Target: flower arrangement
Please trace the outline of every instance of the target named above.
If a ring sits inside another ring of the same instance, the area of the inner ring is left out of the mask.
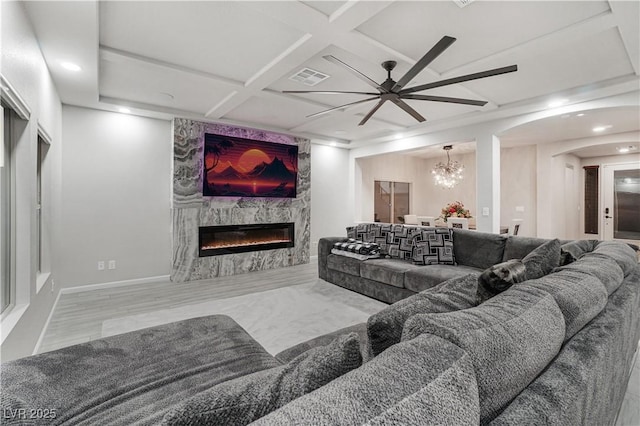
[[[465,209],[463,203],[459,202],[460,201],[456,201],[446,205],[441,211],[441,215],[440,218],[447,222],[448,217],[471,218],[472,217],[468,209]]]

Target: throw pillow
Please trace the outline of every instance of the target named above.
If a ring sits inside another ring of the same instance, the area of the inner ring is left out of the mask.
[[[471,274],[464,276],[450,279],[434,287],[406,298],[389,306],[368,318],[367,325],[367,331],[372,355],[377,356],[391,346],[401,341],[403,326],[409,318],[416,314],[449,312],[469,308],[475,306],[477,280],[475,275]]]
[[[386,244],[387,254],[392,258],[407,260],[411,260],[412,252],[413,249],[412,244],[413,235],[419,230],[419,228],[400,225],[392,225],[390,230],[386,234]]]
[[[375,224],[366,223],[362,223],[355,226],[351,226],[346,228],[347,232],[347,237],[350,238],[368,242],[373,242],[373,237],[372,228]]]
[[[480,304],[494,296],[506,290],[514,284],[526,281],[527,278],[525,265],[521,260],[513,259],[493,266],[487,269],[478,277],[477,296],[477,304]]]
[[[236,425],[247,425],[295,399],[325,385],[340,376],[362,365],[362,360],[357,333],[351,333],[339,337],[327,346],[314,348],[300,355],[285,365],[261,371],[221,383],[192,397],[171,409],[164,417],[163,424],[172,425],[213,424]]]
[[[415,234],[412,241],[413,252],[412,253],[413,262],[418,265],[444,264],[449,265],[456,265],[453,246],[453,230],[448,228],[424,228],[419,230]]]
[[[332,253],[337,254],[352,254],[362,256],[366,258],[374,258],[379,257],[380,250],[378,244],[374,243],[366,242],[349,238],[349,239],[334,243]]]
[[[475,371],[479,391],[480,409],[480,424],[488,424],[524,389],[545,369],[561,348],[565,334],[565,324],[563,314],[552,296],[543,290],[534,288],[521,289],[521,286],[515,286],[479,306],[449,313],[415,315],[406,322],[401,341],[411,340],[425,333],[438,336],[464,350],[471,358]]]
[[[588,252],[593,251],[598,243],[598,240],[577,240],[561,245],[561,260],[560,265],[567,265],[579,259],[583,255]]]
[[[540,278],[551,273],[554,269],[560,265],[560,258],[561,254],[560,247],[561,245],[558,239],[548,241],[535,249],[522,259],[522,263],[525,265],[527,279],[535,279]]]

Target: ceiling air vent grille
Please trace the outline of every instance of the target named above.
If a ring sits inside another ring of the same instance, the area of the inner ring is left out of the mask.
[[[293,75],[288,78],[294,81],[300,82],[308,86],[314,86],[328,78],[329,78],[329,75],[313,70],[309,68],[304,68],[299,71]]]
[[[468,5],[474,1],[475,0],[453,0],[455,4],[462,8]]]

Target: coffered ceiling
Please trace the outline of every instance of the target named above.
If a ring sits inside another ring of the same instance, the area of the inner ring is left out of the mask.
[[[262,128],[347,143],[365,141],[400,132],[427,129],[437,124],[527,105],[534,105],[558,95],[569,98],[579,92],[581,100],[597,98],[604,88],[613,93],[640,89],[640,3],[636,1],[475,1],[461,9],[454,1],[238,1],[158,2],[148,1],[24,2],[63,102],[70,104],[110,110],[125,106],[135,113],[161,117],[182,116]],[[373,101],[312,118],[306,116],[364,98],[358,95],[283,94],[284,90],[330,90],[371,91],[371,87],[341,67],[322,58],[331,54],[380,83],[387,77],[380,64],[390,59],[399,63],[391,75],[397,80],[446,34],[458,40],[412,80],[411,86],[517,63],[518,72],[428,90],[420,94],[488,100],[484,107],[411,100],[406,101],[428,120],[422,124],[388,101],[363,127],[357,124],[374,105]],[[292,75],[307,67],[330,77],[312,87],[290,79]],[[72,74],[60,66],[61,60],[77,63],[83,70]],[[625,127],[639,126],[632,116]]]

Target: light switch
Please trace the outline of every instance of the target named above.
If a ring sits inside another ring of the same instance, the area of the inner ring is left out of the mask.
[[[489,208],[487,207],[483,207],[482,210],[482,216],[489,216],[490,212]]]
[[[516,212],[523,212],[525,211],[525,207],[523,206],[516,206],[515,209]]]

